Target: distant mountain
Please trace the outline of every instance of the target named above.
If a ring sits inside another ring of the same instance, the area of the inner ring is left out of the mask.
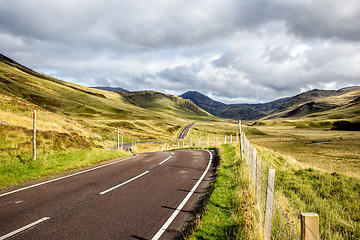
[[[179,96],[180,97],[191,100],[194,103],[199,107],[212,114],[216,116],[218,116],[222,109],[226,108],[227,106],[226,104],[216,101],[196,91],[189,91]]]
[[[264,117],[276,109],[290,98],[285,98],[277,100],[272,102],[261,104],[229,104],[229,105],[219,102],[215,101],[208,97],[198,92],[194,91],[189,91],[179,96],[185,99],[188,99],[192,101],[198,106],[208,112],[216,116],[224,118],[236,119],[251,120],[258,119]]]
[[[198,106],[208,112],[216,116],[224,118],[248,120],[283,118],[300,118],[310,116],[327,116],[331,119],[336,119],[342,116],[346,119],[351,118],[356,122],[360,115],[359,112],[353,109],[360,108],[360,86],[354,86],[336,90],[322,90],[316,89],[299,94],[293,97],[284,98],[267,103],[255,104],[226,104],[212,100],[212,99],[196,91],[189,91],[181,95],[182,98],[191,100]],[[339,114],[340,112],[344,114]]]
[[[281,112],[295,106],[306,103],[310,101],[313,101],[322,97],[327,97],[340,95],[341,94],[341,90],[338,91],[334,90],[323,90],[315,89],[310,91],[302,93],[290,98],[277,108],[276,112]]]
[[[302,93],[290,98],[286,101],[271,114],[266,118],[278,118],[301,117],[317,113],[325,112],[334,109],[345,106],[349,104],[354,101],[356,105],[356,100],[360,95],[360,87],[356,86],[345,88],[338,90],[322,90],[316,89]]]
[[[103,90],[104,90],[112,92],[120,93],[121,92],[129,92],[128,90],[118,87],[107,87],[109,86],[105,87],[98,86],[96,87],[90,87],[93,88]]]
[[[135,106],[146,109],[157,109],[157,111],[162,111],[166,112],[170,109],[175,108],[184,115],[185,111],[187,114],[185,115],[207,116],[211,116],[207,112],[200,108],[195,104],[192,101],[175,96],[174,95],[166,94],[154,91],[137,91],[133,92],[124,92],[120,93],[124,101]]]

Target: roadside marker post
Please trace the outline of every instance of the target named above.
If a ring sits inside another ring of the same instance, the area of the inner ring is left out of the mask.
[[[119,152],[119,128],[117,128],[117,149]]]
[[[123,138],[123,134],[122,134],[121,147],[122,150],[124,150],[124,145]]]
[[[201,147],[201,133],[199,129],[199,147]]]
[[[224,143],[225,145],[226,143],[226,136],[225,134]]]
[[[34,110],[33,115],[33,160],[36,160],[36,110]]]

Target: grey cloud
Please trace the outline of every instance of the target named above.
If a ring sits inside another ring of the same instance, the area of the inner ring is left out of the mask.
[[[312,87],[325,88],[360,84],[360,71],[357,64],[360,60],[360,5],[357,0],[319,0],[315,1],[295,0],[291,1],[271,0],[207,0],[191,1],[161,0],[157,1],[107,0],[50,1],[32,0],[0,0],[0,51],[27,66],[54,74],[59,78],[88,86],[107,85],[122,87],[131,90],[149,89],[166,92],[180,92],[190,90],[197,90],[230,102],[234,99],[247,99],[252,102],[270,100],[294,94]]]
[[[281,62],[286,61],[289,57],[289,51],[285,50],[284,48],[280,46],[277,46],[273,48],[266,53],[265,53],[264,57],[265,56],[269,57],[269,60],[272,61],[277,62]]]

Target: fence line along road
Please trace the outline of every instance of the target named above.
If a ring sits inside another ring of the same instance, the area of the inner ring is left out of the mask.
[[[315,240],[319,239],[319,216],[315,213],[304,213],[298,210],[295,206],[281,189],[280,187],[276,186],[275,169],[262,169],[261,162],[262,158],[257,153],[256,149],[246,137],[244,132],[241,129],[241,121],[239,121],[240,151],[245,160],[247,167],[248,167],[251,183],[255,191],[256,201],[256,207],[259,212],[259,221],[264,232],[264,239],[288,239]],[[300,225],[301,229],[296,230],[295,224],[289,218],[290,215],[297,216],[300,220]],[[263,172],[268,171],[268,176],[267,178]],[[282,197],[283,201],[279,201],[280,196]],[[291,213],[290,210],[294,210]]]

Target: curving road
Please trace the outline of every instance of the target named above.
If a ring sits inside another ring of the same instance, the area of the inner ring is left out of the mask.
[[[189,130],[191,129],[191,127],[195,125],[195,122],[184,127],[180,132],[175,140],[180,140],[186,138],[187,135]],[[130,151],[131,153],[131,147],[134,145],[131,143],[125,142],[121,144],[120,142],[119,147],[120,149],[123,145],[123,149],[126,151]],[[146,141],[144,142],[139,142],[135,144],[155,143],[163,141]],[[110,150],[115,150],[117,149],[117,145],[113,146],[115,147],[110,148]]]
[[[80,172],[17,189],[0,192],[0,240],[9,238],[14,239],[178,239],[192,216],[196,205],[210,183],[213,176],[212,154],[207,151],[195,150],[147,153],[134,156]]]
[[[187,135],[189,130],[191,129],[191,127],[195,125],[195,123],[191,123],[193,124],[190,124],[183,128],[180,132],[177,138],[175,139],[178,140],[186,138]]]

